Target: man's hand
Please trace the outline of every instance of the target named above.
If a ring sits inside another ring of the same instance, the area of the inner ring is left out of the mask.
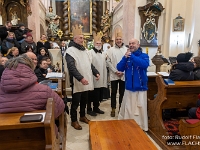
[[[98,73],[96,76],[96,80],[99,80],[100,76]]]
[[[121,77],[125,74],[124,73],[119,71],[117,75],[119,76],[117,77]]]
[[[122,77],[124,74],[124,73],[120,71],[116,71],[115,73],[118,77]]]
[[[80,82],[84,85],[88,85],[89,83],[84,77],[83,80],[82,78]]]
[[[127,58],[131,56],[131,53],[129,49],[128,48],[126,53],[125,54],[126,59]]]

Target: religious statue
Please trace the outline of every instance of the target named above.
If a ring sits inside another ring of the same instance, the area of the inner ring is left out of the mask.
[[[18,20],[20,20],[20,18],[18,18],[16,10],[15,12],[14,10],[12,14],[11,12],[12,18],[11,22],[13,26],[14,25],[17,25],[18,24]]]
[[[32,14],[32,11],[30,5],[29,0],[27,0],[26,3],[27,14],[30,15]]]
[[[160,55],[162,54],[161,49],[161,45],[159,45],[157,49],[157,53],[155,54]]]
[[[103,38],[105,39],[109,39],[110,37],[109,38],[110,32],[110,21],[109,10],[107,9],[104,14],[101,18],[101,26],[100,24],[101,28],[101,29],[103,33]]]
[[[48,24],[48,28],[47,33],[48,31],[48,36],[57,36],[57,32],[58,32],[60,25],[60,19],[61,17],[53,13],[53,9],[50,5],[49,10],[49,11],[46,15],[46,20]]]

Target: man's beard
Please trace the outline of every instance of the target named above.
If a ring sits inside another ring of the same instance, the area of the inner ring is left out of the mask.
[[[102,46],[96,46],[94,47],[98,50],[101,50]]]

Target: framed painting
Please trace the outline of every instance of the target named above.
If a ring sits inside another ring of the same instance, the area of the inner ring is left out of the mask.
[[[87,0],[69,0],[68,2],[69,10],[68,8],[69,20],[69,33],[72,34],[72,26],[76,25],[77,24],[82,26],[82,31],[84,35],[92,35],[92,2]]]
[[[179,19],[177,18],[173,20],[173,31],[184,31],[184,19],[183,18]]]

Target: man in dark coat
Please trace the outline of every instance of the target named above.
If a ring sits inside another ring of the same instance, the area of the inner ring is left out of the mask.
[[[21,44],[23,42],[27,35],[28,31],[27,29],[26,31],[25,25],[21,23],[22,24],[17,25],[19,26],[19,29],[15,31],[15,36],[17,41]]]
[[[5,24],[5,26],[0,28],[0,37],[2,42],[5,38],[6,40],[7,35],[8,37],[8,32],[10,32],[11,31],[12,23],[9,21],[8,20]]]

